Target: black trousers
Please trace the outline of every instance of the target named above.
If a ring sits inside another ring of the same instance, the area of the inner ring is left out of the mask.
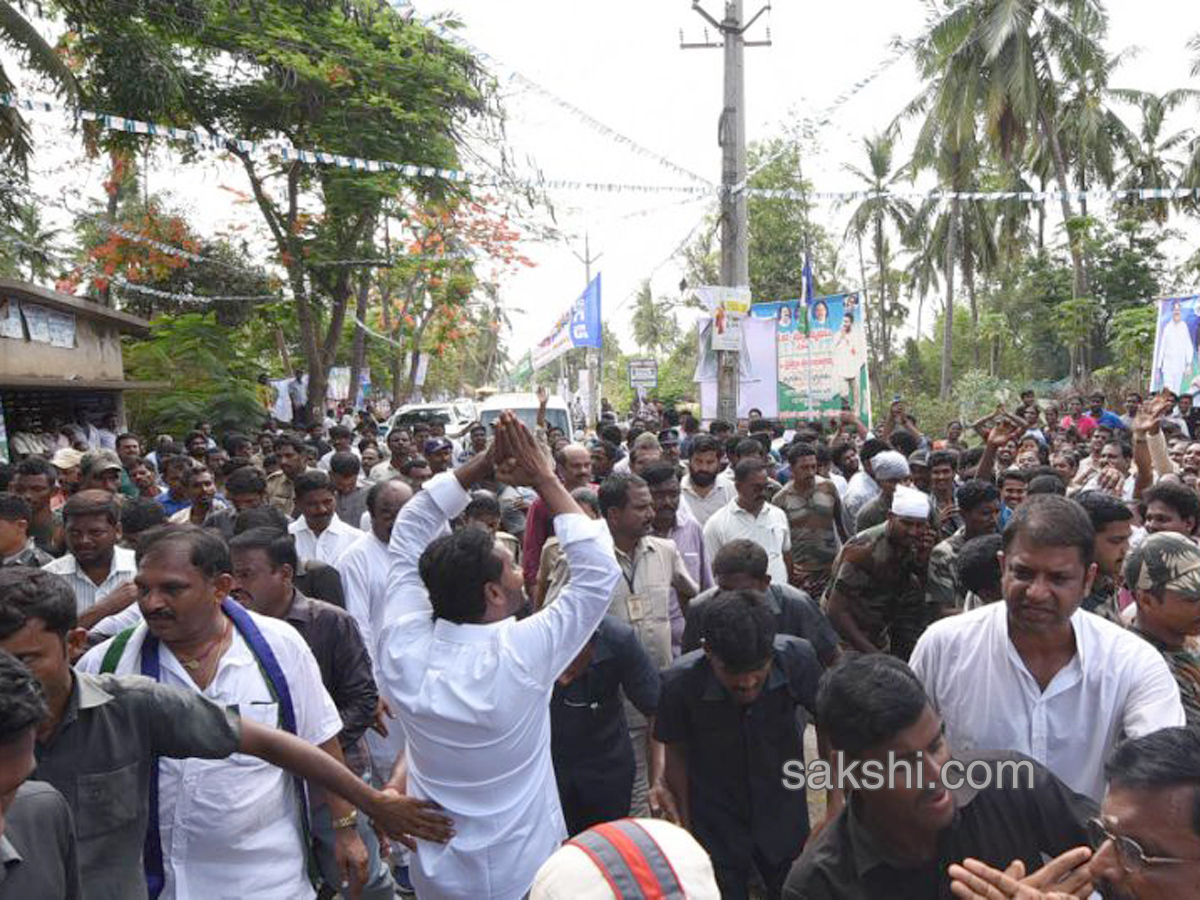
[[[758,870],[766,889],[765,900],[780,900],[784,883],[793,863],[792,859],[781,861],[770,861],[763,858],[756,849],[753,856],[753,865],[733,866],[724,864],[716,858],[712,859],[715,874],[722,900],[749,900],[750,895],[749,890],[754,868]]]
[[[597,824],[629,816],[633,776],[632,765],[628,771],[616,773],[616,777],[598,778],[592,772],[556,769],[556,776],[560,799],[568,834],[573,836]]]

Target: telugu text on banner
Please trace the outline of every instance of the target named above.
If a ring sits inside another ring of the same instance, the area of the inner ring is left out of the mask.
[[[858,293],[815,298],[807,303],[796,300],[753,305],[751,313],[754,317],[774,319],[777,345],[777,372],[778,416],[783,419],[816,418],[833,415],[847,409],[853,411],[864,424],[870,424],[870,405],[867,345],[861,306]]]
[[[601,344],[601,277],[598,273],[587,288],[555,324],[549,335],[536,345],[531,352],[533,367],[537,369],[543,367],[571,349],[582,347],[600,348]]]

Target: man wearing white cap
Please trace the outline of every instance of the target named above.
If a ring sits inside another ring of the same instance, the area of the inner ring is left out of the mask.
[[[624,819],[596,826],[563,845],[539,869],[530,894],[530,900],[630,900],[634,898],[659,897],[665,900],[716,900],[720,897],[710,860],[700,844],[685,830],[668,822],[654,819]]]
[[[835,563],[824,605],[830,620],[848,646],[861,652],[889,652],[905,660],[927,623],[926,584],[929,557],[937,535],[928,525],[932,507],[928,495],[900,484],[895,490],[886,522],[861,532],[844,545]]]
[[[880,489],[880,493],[862,507],[855,518],[854,531],[861,532],[885,522],[897,487],[901,485],[912,486],[910,463],[899,451],[889,450],[878,454],[874,459],[873,466],[875,479]]]

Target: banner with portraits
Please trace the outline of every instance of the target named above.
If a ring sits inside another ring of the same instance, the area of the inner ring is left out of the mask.
[[[869,365],[862,304],[857,293],[814,298],[810,301],[796,300],[756,304],[751,309],[752,318],[774,319],[776,340],[776,383],[778,398],[778,417],[782,419],[813,419],[834,416],[844,410],[851,410],[868,428],[870,423]]]
[[[1154,393],[1165,387],[1177,393],[1196,393],[1200,388],[1200,355],[1197,351],[1197,341],[1200,336],[1200,295],[1162,299],[1158,301],[1157,325],[1150,388]]]

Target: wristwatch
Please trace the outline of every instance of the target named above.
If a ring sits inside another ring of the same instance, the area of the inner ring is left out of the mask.
[[[357,809],[352,809],[349,814],[341,818],[332,820],[332,826],[333,830],[339,830],[354,827],[357,821],[358,815]]]

